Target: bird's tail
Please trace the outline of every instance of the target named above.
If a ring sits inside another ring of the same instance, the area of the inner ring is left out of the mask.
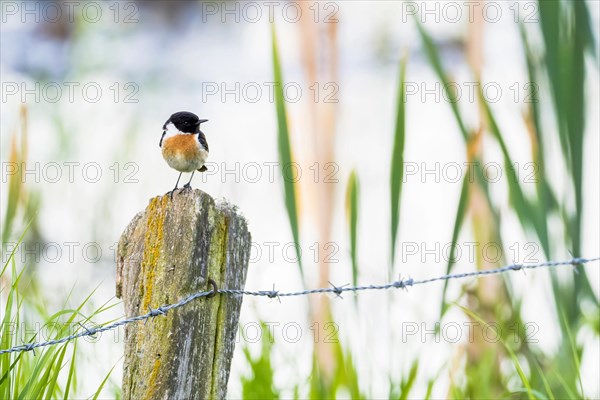
[[[207,167],[204,165],[199,169],[198,170],[199,172],[203,172],[207,171]]]

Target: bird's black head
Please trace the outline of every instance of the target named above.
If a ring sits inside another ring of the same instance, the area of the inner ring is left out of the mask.
[[[180,131],[184,133],[195,133],[199,132],[200,124],[209,120],[204,119],[200,119],[196,114],[189,112],[183,111],[172,114],[165,124],[163,128],[164,130],[168,124],[171,123]]]

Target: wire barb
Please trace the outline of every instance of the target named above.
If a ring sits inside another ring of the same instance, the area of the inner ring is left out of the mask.
[[[86,331],[87,335],[87,336],[91,336],[95,338],[96,334],[95,328],[94,328],[91,330],[84,325],[80,322],[78,322],[78,325]]]
[[[523,268],[526,267],[522,264],[518,263],[513,259],[513,264],[509,266],[508,266],[510,270],[517,271],[522,271],[525,276],[526,274],[526,270]]]
[[[427,284],[439,281],[447,281],[453,279],[462,279],[501,274],[513,271],[523,271],[540,268],[555,268],[559,266],[572,266],[575,273],[579,267],[592,262],[600,261],[600,257],[590,258],[573,257],[569,260],[563,261],[549,261],[527,265],[515,263],[499,268],[462,273],[448,274],[416,281],[412,278],[404,279],[400,276],[398,281],[385,284],[361,286],[351,286],[345,285],[338,287],[329,282],[332,287],[312,289],[303,291],[282,293],[275,289],[275,283],[271,291],[248,291],[241,289],[219,289],[215,281],[211,279],[207,282],[212,286],[212,290],[195,293],[175,303],[161,306],[156,309],[149,308],[149,312],[145,314],[123,319],[108,325],[95,327],[90,329],[79,323],[85,331],[68,336],[44,342],[35,342],[0,350],[0,355],[8,353],[31,351],[35,354],[35,348],[61,344],[86,336],[91,336],[139,321],[146,323],[148,319],[162,315],[166,316],[167,311],[183,306],[198,298],[206,297],[207,299],[213,297],[217,294],[224,294],[232,296],[258,296],[267,297],[271,299],[276,298],[281,304],[281,297],[301,296],[315,294],[333,293],[340,297],[343,292],[354,292],[370,290],[381,290],[394,288],[407,290],[408,287]]]
[[[271,299],[276,298],[281,304],[281,300],[279,295],[279,291],[275,290],[275,284],[273,284],[273,289],[270,291],[263,292],[267,297]]]
[[[579,272],[578,268],[581,264],[580,261],[585,259],[574,257],[573,252],[570,250],[568,250],[568,252],[572,258],[571,263],[572,267],[573,265],[573,270],[575,274],[579,274]]]
[[[395,282],[392,283],[393,287],[402,289],[407,290],[407,286],[412,286],[414,282],[415,281],[411,278],[405,280],[400,276],[399,275],[399,280]]]
[[[30,343],[23,345],[23,350],[20,351],[32,351],[35,357],[36,355],[35,351],[36,343]]]
[[[337,297],[342,299],[344,298],[340,295],[343,293],[344,289],[344,287],[349,286],[349,284],[345,284],[339,287],[335,286],[334,284],[329,281],[327,282],[332,286],[333,290],[333,292],[336,296]]]

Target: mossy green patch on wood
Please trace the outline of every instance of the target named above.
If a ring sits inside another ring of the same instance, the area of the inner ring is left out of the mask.
[[[156,389],[156,379],[161,365],[160,358],[156,358],[153,364],[153,366],[152,370],[148,379],[148,391],[147,389],[148,398],[154,398]]]
[[[150,202],[146,210],[147,215],[146,234],[144,238],[144,250],[142,262],[142,268],[141,291],[143,295],[142,308],[146,309],[150,306],[150,302],[152,294],[156,267],[159,261],[162,245],[164,229],[165,207],[166,196],[153,198]]]

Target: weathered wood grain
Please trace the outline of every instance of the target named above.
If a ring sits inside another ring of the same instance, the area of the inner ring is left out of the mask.
[[[153,197],[145,210],[136,215],[122,234],[118,248],[116,296],[123,299],[126,317],[143,314],[164,304],[173,303],[197,291],[211,290],[208,279],[215,280],[220,288],[244,288],[250,251],[251,239],[245,220],[231,204],[217,203],[207,194],[198,190],[175,192],[172,200],[167,196]],[[167,316],[158,316],[146,322],[127,325],[125,332],[125,355],[122,390],[124,399],[191,399],[225,398],[226,390],[242,299],[239,297],[218,295],[211,299],[197,299],[183,307],[168,311]]]

